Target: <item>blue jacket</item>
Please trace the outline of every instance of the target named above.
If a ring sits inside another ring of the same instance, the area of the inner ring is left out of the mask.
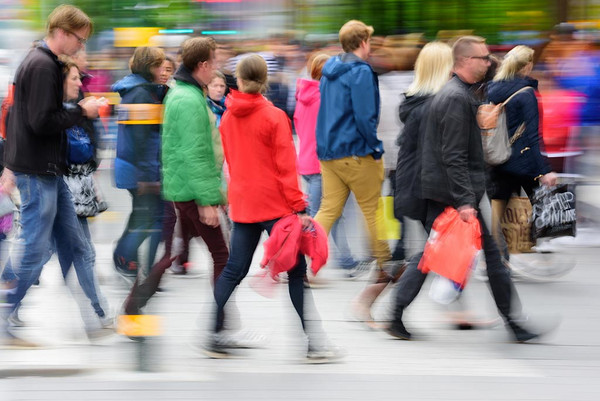
[[[537,99],[533,90],[527,90],[517,95],[506,104],[507,127],[511,137],[521,123],[525,122],[525,132],[512,144],[512,153],[508,161],[495,168],[507,173],[533,178],[551,171],[550,167],[545,158],[540,152],[539,118],[540,119]],[[537,92],[538,83],[535,79],[518,76],[510,80],[490,82],[488,88],[488,99],[495,104],[501,103],[514,93],[523,87],[530,86]]]
[[[152,83],[137,74],[130,74],[113,85],[112,90],[119,93],[121,97],[121,103],[119,107],[118,118],[117,153],[115,161],[115,180],[117,188],[130,189],[137,188],[139,182],[160,182],[160,123],[153,123],[157,114],[156,105],[161,105],[167,87]],[[129,109],[126,105],[141,104],[148,105],[147,109],[154,112],[134,114],[133,109]]]
[[[331,160],[351,156],[364,156],[371,155],[376,159],[380,159],[383,153],[383,143],[376,137],[380,105],[378,79],[370,65],[352,53],[345,53],[328,59],[323,68],[320,86],[321,100],[316,129],[317,155],[320,160]]]

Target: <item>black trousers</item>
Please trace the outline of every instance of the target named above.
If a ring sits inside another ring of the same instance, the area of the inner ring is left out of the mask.
[[[520,314],[521,307],[516,290],[512,281],[509,270],[502,260],[499,250],[478,210],[478,219],[481,225],[482,237],[482,245],[485,256],[489,283],[494,300],[499,311],[506,321]],[[401,277],[396,287],[394,318],[400,320],[404,309],[412,302],[419,292],[425,280],[427,274],[421,272],[418,268],[422,253],[412,256],[405,272]],[[427,215],[426,220],[422,222],[426,231],[430,233],[434,220],[445,210],[446,205],[433,201],[427,200]]]

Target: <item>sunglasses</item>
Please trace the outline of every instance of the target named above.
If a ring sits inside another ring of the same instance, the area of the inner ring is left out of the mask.
[[[491,54],[488,54],[484,56],[470,56],[467,58],[473,58],[480,59],[486,61],[491,61]]]

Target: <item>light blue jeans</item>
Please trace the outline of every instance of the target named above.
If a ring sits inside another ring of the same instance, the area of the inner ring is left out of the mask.
[[[17,291],[9,296],[8,300],[13,310],[23,299],[27,291],[39,276],[43,266],[48,260],[50,244],[54,243],[59,254],[72,256],[72,262],[76,272],[79,283],[94,310],[99,317],[104,317],[105,313],[100,304],[93,270],[94,264],[94,251],[76,215],[70,193],[62,177],[58,176],[46,176],[15,173],[21,198],[20,220],[21,226],[20,242],[22,245],[21,254],[11,259],[16,266],[15,270],[18,277]]]
[[[349,269],[355,266],[358,262],[353,258],[346,235],[344,223],[344,212],[340,217],[333,225],[331,229],[331,236],[338,251],[336,254],[336,264],[343,269]],[[322,179],[321,174],[312,174],[308,175],[301,175],[307,185],[308,203],[308,212],[311,217],[314,217],[318,211],[321,203],[322,193]]]

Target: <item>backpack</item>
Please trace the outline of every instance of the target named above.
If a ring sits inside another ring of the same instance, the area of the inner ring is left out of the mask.
[[[520,124],[514,134],[509,138],[505,109],[506,104],[516,95],[528,89],[532,88],[528,86],[517,91],[503,102],[497,105],[491,104],[486,104],[479,106],[476,118],[481,131],[483,149],[485,162],[493,166],[499,165],[504,163],[510,158],[512,151],[511,146],[523,133],[526,127],[524,121]]]
[[[8,86],[8,93],[5,99],[4,98],[1,105],[0,126],[0,137],[6,140],[6,132],[8,121],[8,115],[12,106],[14,103],[14,95],[15,85],[14,83]]]

